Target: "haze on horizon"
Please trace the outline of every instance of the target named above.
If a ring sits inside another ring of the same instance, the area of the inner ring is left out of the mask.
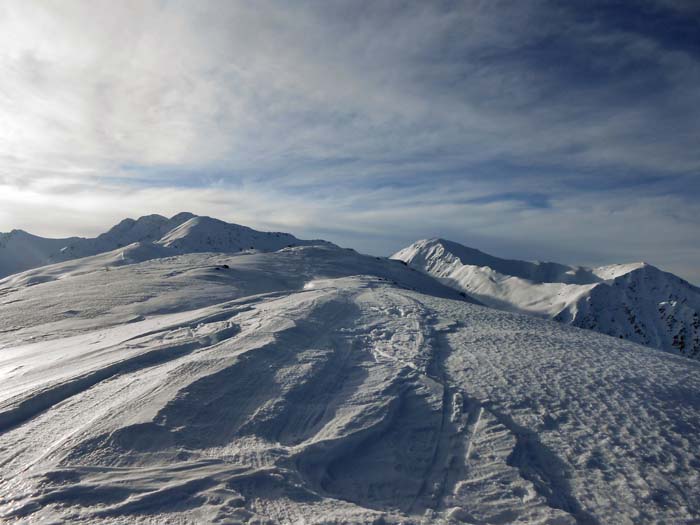
[[[366,252],[387,255],[419,238],[444,237],[499,256],[592,265],[644,260],[700,284],[700,109],[696,101],[700,75],[700,3],[683,0],[482,2],[249,2],[30,2],[9,0],[0,9],[0,232],[20,228],[43,236],[96,235],[125,217],[157,213],[169,215],[185,210],[263,229],[284,230],[302,237],[322,238]]]

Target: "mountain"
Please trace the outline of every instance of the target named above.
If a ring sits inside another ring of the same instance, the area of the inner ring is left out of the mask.
[[[50,239],[39,237],[28,233],[22,230],[13,230],[8,233],[0,233],[0,277],[23,271],[27,269],[42,266],[50,263],[52,255],[60,253],[61,249],[74,242],[78,241],[78,238]]]
[[[700,289],[676,276],[644,263],[621,264],[592,268],[558,264],[501,259],[447,240],[434,239],[419,241],[391,256],[437,278],[442,282],[466,293],[488,306],[546,317],[581,328],[590,329],[615,337],[700,359]]]
[[[106,252],[35,268],[0,280],[0,523],[183,524],[507,524],[691,524],[700,521],[700,494],[697,490],[700,442],[700,363],[545,319],[484,307],[468,296],[398,261],[368,256],[321,241],[271,250],[290,239],[192,216],[168,232]]]
[[[47,239],[16,230],[6,234],[0,233],[0,278],[29,269],[109,252],[138,243],[139,252],[151,256],[165,256],[191,252],[212,251],[228,253],[247,250],[274,251],[287,246],[322,244],[326,241],[304,241],[286,233],[274,232],[260,232],[244,226],[229,223],[208,217],[202,217],[184,212],[168,218],[158,215],[143,216],[138,219],[125,219],[105,233],[93,238]],[[134,253],[133,245],[129,250]]]

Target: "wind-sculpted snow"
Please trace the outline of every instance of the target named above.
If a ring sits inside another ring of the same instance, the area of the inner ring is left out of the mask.
[[[553,263],[533,263],[522,261],[500,259],[450,241],[435,239],[419,241],[397,253],[392,257],[435,277],[444,283],[466,293],[487,305],[506,310],[533,314],[671,352],[700,359],[700,289],[671,274],[644,263],[620,264],[595,268],[574,267]]]
[[[585,330],[474,305],[429,277],[397,263],[330,247],[297,247],[278,252],[230,256],[202,253],[105,268],[88,258],[82,267],[46,267],[31,284],[19,275],[0,283],[0,518],[8,523],[176,523],[557,524],[696,523],[700,518],[700,365]]]
[[[121,261],[116,267],[108,264],[115,257],[113,252],[31,270],[0,280],[0,349],[6,346],[109,326],[137,322],[148,316],[189,310],[237,298],[273,292],[303,289],[306,283],[319,277],[335,278],[361,274],[370,274],[404,287],[451,298],[460,298],[459,293],[397,262],[358,254],[352,251],[325,245],[287,248],[278,252],[230,255],[211,253],[187,254],[137,263]]]

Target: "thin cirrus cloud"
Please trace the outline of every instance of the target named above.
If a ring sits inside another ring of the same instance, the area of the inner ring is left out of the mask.
[[[503,255],[595,264],[642,258],[700,282],[698,228],[700,110],[696,106],[695,86],[700,85],[700,48],[693,37],[700,28],[700,15],[691,2],[650,0],[626,7],[610,2],[275,2],[5,2],[0,12],[0,231],[18,227],[47,235],[93,234],[127,215],[178,212],[183,208],[263,228],[287,229],[302,235],[327,238],[369,252],[386,254],[419,237],[443,236]]]

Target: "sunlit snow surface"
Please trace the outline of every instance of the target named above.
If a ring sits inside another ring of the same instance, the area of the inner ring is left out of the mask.
[[[700,363],[560,324],[478,306],[402,264],[331,247],[299,247],[266,254],[227,255],[198,253],[125,265],[106,255],[39,269],[0,281],[0,519],[10,523],[475,523],[600,523],[699,523],[700,508]]]
[[[676,276],[644,263],[618,264],[594,268],[568,266],[555,263],[546,263],[501,259],[444,239],[420,240],[392,256],[454,288],[463,291],[486,305],[505,310],[536,315],[624,339],[695,359],[700,359],[700,289]]]

